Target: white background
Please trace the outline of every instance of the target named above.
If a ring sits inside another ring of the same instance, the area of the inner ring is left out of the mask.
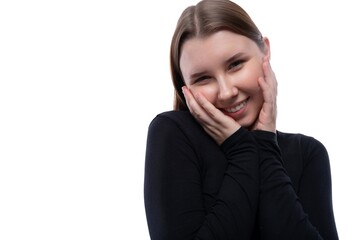
[[[111,1],[107,0],[17,1],[0,1],[0,239],[149,239],[143,203],[143,174],[147,126],[155,114],[172,109],[172,88],[169,70],[169,44],[177,19],[184,8],[197,1]],[[286,1],[236,0],[246,9],[263,33],[270,38],[272,50],[272,65],[279,83],[278,109],[278,130],[304,133],[315,137],[324,143],[330,155],[333,181],[333,205],[340,239],[360,239],[358,228],[359,204],[359,130],[358,101],[360,40],[358,24],[360,20],[356,1],[347,0],[339,1]]]

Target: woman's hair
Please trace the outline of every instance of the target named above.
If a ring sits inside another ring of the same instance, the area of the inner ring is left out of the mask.
[[[183,44],[189,39],[197,37],[203,38],[221,30],[227,30],[247,37],[255,42],[261,50],[264,48],[264,44],[261,33],[248,14],[240,6],[229,0],[202,0],[197,5],[186,8],[181,15],[178,21],[171,43],[170,58],[170,62],[172,79],[175,91],[174,102],[174,110],[188,110],[181,88],[185,85],[180,67],[180,55]]]

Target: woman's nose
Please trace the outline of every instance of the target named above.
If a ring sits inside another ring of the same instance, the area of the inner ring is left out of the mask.
[[[231,81],[230,79],[226,78],[220,78],[222,79],[218,79],[218,85],[219,89],[218,92],[218,96],[219,100],[223,100],[221,101],[227,100],[232,98],[238,94],[238,91],[236,87]]]

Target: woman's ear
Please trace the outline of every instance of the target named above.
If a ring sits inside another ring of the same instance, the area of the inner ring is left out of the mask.
[[[265,57],[268,57],[269,61],[271,56],[270,47],[270,42],[268,38],[267,37],[263,37],[264,45],[264,53]]]

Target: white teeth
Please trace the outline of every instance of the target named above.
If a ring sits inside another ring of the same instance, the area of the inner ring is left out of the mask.
[[[225,109],[225,111],[231,113],[239,111],[241,109],[246,105],[247,101],[248,100],[244,101],[238,105],[232,108],[229,108]]]

